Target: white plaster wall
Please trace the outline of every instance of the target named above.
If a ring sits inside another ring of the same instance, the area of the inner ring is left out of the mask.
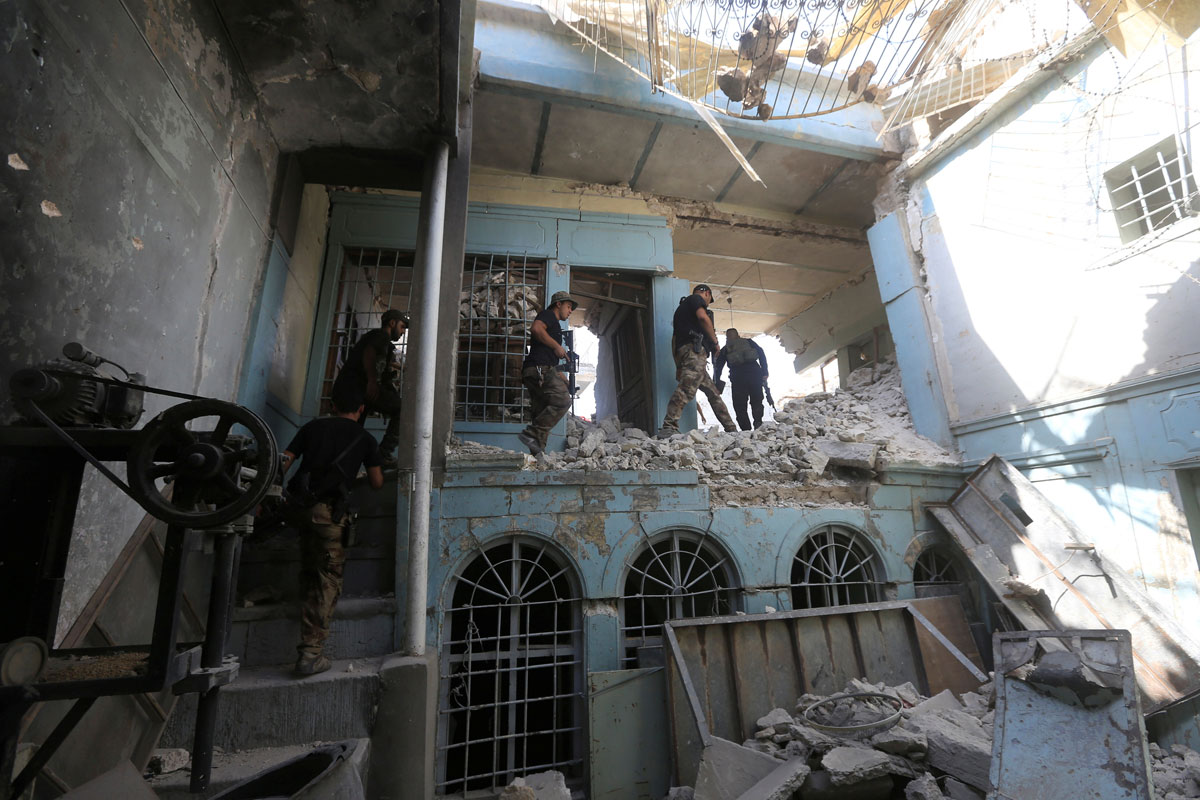
[[[1084,394],[1104,387],[1200,365],[1200,238],[1193,218],[1127,247],[1121,244],[1102,173],[1167,136],[1182,118],[1184,91],[1178,52],[1169,63],[1160,49],[1129,62],[1115,51],[1096,48],[1082,64],[1062,69],[1069,82],[1055,78],[1009,111],[911,189],[907,217],[914,247],[924,261],[932,306],[941,328],[939,341],[957,414],[953,422],[963,422]],[[1197,88],[1191,95],[1191,118],[1198,118]]]

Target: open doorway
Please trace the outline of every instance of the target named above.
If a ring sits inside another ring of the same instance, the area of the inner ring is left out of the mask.
[[[652,377],[650,349],[651,325],[651,291],[649,279],[637,273],[597,269],[572,269],[570,292],[581,304],[571,319],[571,327],[584,327],[599,339],[594,387],[595,419],[616,415],[623,423],[648,431],[653,430]]]

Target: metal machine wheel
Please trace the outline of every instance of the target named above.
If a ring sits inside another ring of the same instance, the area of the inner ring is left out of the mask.
[[[278,463],[276,439],[261,418],[242,406],[214,399],[187,401],[162,412],[145,426],[138,441],[130,451],[127,462],[127,477],[131,494],[152,515],[168,523],[193,528],[202,528],[225,524],[253,510],[266,495],[274,479]],[[210,431],[192,431],[187,423],[206,417],[217,417],[216,426]],[[249,431],[250,436],[229,435],[234,423]],[[171,489],[168,495],[158,484],[159,479],[170,482]]]

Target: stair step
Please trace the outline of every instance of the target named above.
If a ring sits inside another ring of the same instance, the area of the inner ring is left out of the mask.
[[[376,596],[395,591],[395,553],[396,521],[393,513],[390,517],[360,517],[357,525],[356,542],[346,550],[343,594],[347,596]],[[289,529],[268,538],[245,543],[240,560],[239,594],[264,586],[278,587],[287,597],[296,597],[298,590],[298,576],[301,559],[298,534]]]
[[[258,774],[290,760],[305,755],[324,743],[317,742],[277,747],[267,747],[235,752],[214,752],[209,789],[199,794],[190,794],[189,787],[191,775],[190,767],[149,779],[147,783],[155,792],[160,800],[206,800]],[[365,784],[365,773],[369,751],[369,739],[363,738],[354,741],[355,749],[349,759],[361,782]]]
[[[335,659],[331,671],[299,679],[291,671],[292,665],[242,668],[236,681],[221,689],[214,744],[226,751],[234,751],[369,737],[381,689],[378,671],[383,658]],[[182,695],[167,722],[159,746],[192,748],[197,695]]]
[[[243,608],[235,608],[226,652],[237,656],[243,668],[290,663],[296,658],[296,649],[299,639],[299,606],[296,601]],[[353,598],[344,596],[337,604],[324,652],[331,659],[351,659],[382,655],[394,651],[396,604],[394,597]]]

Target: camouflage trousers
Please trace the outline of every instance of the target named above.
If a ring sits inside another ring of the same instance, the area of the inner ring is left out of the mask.
[[[302,654],[319,655],[328,636],[335,607],[342,591],[345,554],[343,540],[345,520],[334,521],[331,517],[331,507],[325,503],[318,503],[310,509],[292,512],[288,521],[300,532],[301,561],[300,580],[300,643],[296,649]]]
[[[669,401],[662,427],[669,430],[678,430],[678,422],[685,405],[695,398],[697,390],[703,391],[708,398],[717,419],[726,431],[736,431],[737,427],[707,371],[707,356],[705,352],[696,353],[689,343],[676,349],[674,355],[677,371],[677,386]]]
[[[568,384],[554,366],[526,366],[522,373],[522,381],[529,393],[532,416],[532,420],[525,430],[545,448],[551,430],[571,407],[571,400]]]

